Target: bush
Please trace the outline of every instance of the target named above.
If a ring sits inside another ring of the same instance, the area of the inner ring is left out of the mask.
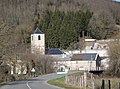
[[[0,68],[0,82],[12,81],[13,79],[13,78],[10,74],[10,67],[7,65],[1,65]]]

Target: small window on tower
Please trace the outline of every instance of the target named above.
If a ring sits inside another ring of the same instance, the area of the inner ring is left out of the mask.
[[[38,40],[40,40],[40,34],[38,37]]]
[[[32,39],[33,41],[33,37],[32,35]]]

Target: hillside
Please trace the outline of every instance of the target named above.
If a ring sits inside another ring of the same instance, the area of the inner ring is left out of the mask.
[[[26,24],[30,23],[34,21],[37,14],[40,14],[40,18],[42,18],[42,15],[46,9],[49,9],[53,11],[56,9],[59,9],[61,11],[74,11],[90,9],[92,11],[97,14],[104,11],[105,12],[112,16],[111,18],[113,17],[116,21],[116,23],[120,23],[118,20],[120,16],[120,8],[119,10],[120,6],[119,3],[112,2],[111,0],[0,0],[0,21],[12,22],[13,23],[20,24],[24,24],[22,23]]]
[[[117,34],[119,31],[115,24],[120,25],[120,3],[113,2],[110,0],[0,0],[0,48],[1,52],[5,52],[5,48],[6,49],[16,46],[23,45],[30,45],[30,35],[34,30],[36,26],[40,27],[42,31],[46,34],[46,47],[53,47],[65,49],[72,48],[72,49],[77,48],[78,48],[79,37],[83,37],[83,35],[86,36],[98,39],[106,39],[111,37]]]

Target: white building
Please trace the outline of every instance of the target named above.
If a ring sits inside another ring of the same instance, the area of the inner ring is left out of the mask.
[[[56,64],[59,66],[60,65],[64,65],[70,69],[71,70],[89,70],[87,71],[92,70],[100,70],[101,68],[100,69],[101,65],[101,57],[100,59],[99,54],[95,53],[85,53],[83,54],[74,54],[71,59],[72,60],[66,61],[68,60],[64,61],[66,60],[62,61],[58,61]]]
[[[31,35],[31,49],[32,53],[36,53],[44,55],[45,53],[45,35],[42,31],[41,33],[41,30],[37,27],[34,33],[32,34]]]
[[[98,41],[94,39],[85,39],[85,49],[81,51],[83,52],[81,53],[98,53],[100,57],[108,57],[109,56],[108,51],[108,46],[107,42],[103,41],[102,40]]]

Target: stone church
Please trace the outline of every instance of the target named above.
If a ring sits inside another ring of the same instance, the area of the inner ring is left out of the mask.
[[[35,33],[31,34],[31,49],[32,53],[37,53],[43,55],[45,55],[45,34],[37,27],[34,32]]]

